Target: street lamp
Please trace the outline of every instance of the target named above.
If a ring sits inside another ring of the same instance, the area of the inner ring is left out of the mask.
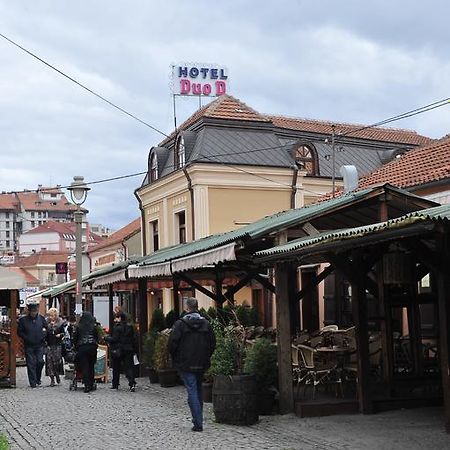
[[[86,200],[87,194],[90,189],[84,181],[84,177],[80,176],[74,176],[71,186],[67,188],[69,190],[72,202],[78,207],[74,215],[76,226],[76,300],[75,311],[77,322],[78,322],[82,312],[82,220],[83,214],[80,207]]]

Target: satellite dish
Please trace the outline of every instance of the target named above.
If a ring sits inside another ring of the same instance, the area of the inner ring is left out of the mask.
[[[343,165],[340,169],[340,174],[342,175],[344,182],[344,192],[346,193],[350,192],[354,190],[358,187],[358,176],[356,167],[353,165]]]

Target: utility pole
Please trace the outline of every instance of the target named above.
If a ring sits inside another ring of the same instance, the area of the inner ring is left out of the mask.
[[[332,196],[334,199],[335,195],[335,124],[332,124],[332,135],[331,139],[332,153]]]

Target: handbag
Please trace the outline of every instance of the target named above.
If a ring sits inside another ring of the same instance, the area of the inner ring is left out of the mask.
[[[122,354],[122,352],[120,348],[115,348],[111,350],[111,354],[112,358],[121,358]]]

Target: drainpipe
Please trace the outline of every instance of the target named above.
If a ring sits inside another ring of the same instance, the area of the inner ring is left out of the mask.
[[[298,171],[298,167],[296,166],[294,166],[293,171],[293,175],[291,187],[291,191],[290,208],[293,209],[296,207],[295,202],[295,197],[297,190],[297,183]]]
[[[137,199],[139,204],[139,208],[141,212],[141,234],[142,252],[142,256],[144,256],[147,254],[146,233],[146,232],[145,211],[144,211],[141,200],[137,193],[138,189],[134,190],[134,194]]]
[[[187,171],[187,167],[183,167],[183,172],[188,182],[188,189],[190,193],[191,205],[191,216],[192,236],[192,240],[195,240],[195,218],[194,197],[194,193],[192,185],[192,181]]]

